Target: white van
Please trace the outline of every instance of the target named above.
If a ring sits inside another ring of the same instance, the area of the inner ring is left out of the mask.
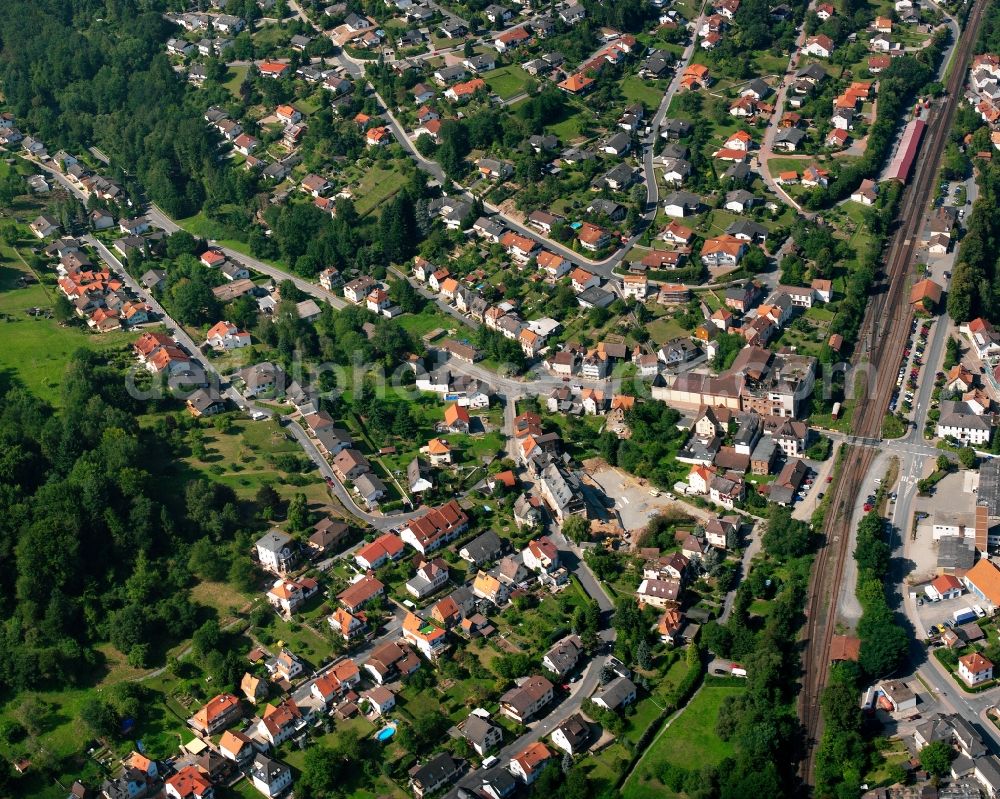
[[[486,769],[491,768],[499,762],[498,758],[495,756],[489,756],[482,761],[481,768]]]

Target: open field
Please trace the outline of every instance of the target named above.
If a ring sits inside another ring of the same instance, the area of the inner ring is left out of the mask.
[[[310,461],[306,471],[289,480],[290,473],[282,469],[274,459],[284,456],[295,456],[305,462],[305,455],[294,440],[290,440],[275,421],[257,422],[245,419],[237,419],[232,422],[231,432],[222,433],[210,427],[202,431],[202,441],[205,448],[204,457],[200,458],[193,454],[183,459],[184,463],[199,471],[203,471],[211,479],[229,486],[241,498],[251,498],[263,483],[270,483],[286,500],[296,493],[303,493],[310,503],[326,503],[330,501],[327,488]]]
[[[386,169],[381,166],[374,166],[367,170],[359,185],[352,188],[356,209],[359,214],[363,216],[368,214],[383,204],[385,200],[395,195],[402,187],[406,181],[406,176],[397,168]]]
[[[213,240],[220,245],[237,251],[247,255],[253,255],[248,244],[237,239],[227,238],[228,232],[224,226],[207,217],[202,211],[197,214],[183,219],[175,220],[177,224],[196,236],[209,240]],[[286,267],[278,258],[271,258],[271,262],[280,267]]]
[[[717,764],[732,753],[732,747],[717,737],[715,727],[721,705],[726,698],[740,694],[744,688],[738,685],[706,684],[689,704],[654,741],[622,789],[623,799],[661,799],[675,794],[660,782],[657,775],[666,763],[688,769],[693,765]]]
[[[245,78],[249,68],[246,66],[234,66],[229,68],[229,73],[233,76],[223,84],[223,87],[232,93],[234,97],[239,97],[239,89]]]
[[[531,76],[519,66],[514,65],[502,67],[498,69],[483,73],[483,78],[487,83],[492,91],[499,95],[502,99],[507,100],[523,92],[526,83],[531,80]]]
[[[629,76],[621,81],[621,90],[626,99],[631,103],[640,102],[644,104],[647,109],[656,110],[664,95],[663,90],[649,85],[637,76]]]
[[[28,316],[26,310],[34,307],[51,308],[53,291],[38,284],[16,289],[17,279],[27,271],[14,265],[5,256],[0,265],[0,338],[3,342],[0,352],[0,373],[7,373],[34,394],[57,406],[60,402],[60,385],[66,363],[73,352],[82,347],[105,353],[125,349],[136,336],[129,333],[92,334],[84,327],[77,324],[64,327],[52,319]]]

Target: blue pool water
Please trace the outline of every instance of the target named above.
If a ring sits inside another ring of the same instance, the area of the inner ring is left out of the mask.
[[[378,732],[377,736],[377,740],[381,742],[385,742],[389,740],[394,734],[397,729],[393,726],[387,726]]]

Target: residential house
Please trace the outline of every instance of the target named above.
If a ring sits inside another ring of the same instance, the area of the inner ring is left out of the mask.
[[[417,568],[416,573],[406,584],[406,591],[419,600],[434,593],[447,583],[449,578],[449,569],[447,563],[440,559],[436,559],[426,562]]]
[[[212,735],[232,725],[242,717],[242,711],[238,697],[232,694],[220,694],[212,698],[193,715],[188,721],[189,726],[203,735]]]
[[[54,219],[45,215],[40,215],[34,221],[30,223],[29,227],[36,237],[43,239],[56,234],[60,229],[59,223]]]
[[[554,686],[550,681],[543,677],[535,675],[527,678],[518,686],[509,690],[500,697],[500,713],[518,723],[523,724],[537,715],[553,698]]]
[[[579,481],[576,476],[554,464],[550,463],[543,469],[539,482],[539,493],[557,521],[561,524],[567,517],[587,514]],[[558,551],[547,536],[529,543],[528,548],[532,553],[525,560],[527,567],[536,570],[551,571],[558,567]],[[545,436],[529,437],[524,443],[532,443],[544,452],[546,448]],[[525,449],[525,454],[529,455],[529,450]]]
[[[486,82],[480,78],[475,78],[468,81],[455,84],[446,90],[444,94],[446,98],[454,102],[469,99],[480,91],[484,91],[488,89]]]
[[[407,613],[402,626],[402,634],[405,641],[413,646],[423,655],[431,660],[436,660],[447,648],[447,637],[445,631],[431,623],[424,620],[412,613]]]
[[[241,680],[240,689],[249,702],[256,705],[267,698],[268,690],[267,682],[263,679],[249,672],[245,672]]]
[[[467,530],[469,525],[469,518],[454,499],[441,506],[430,509],[424,516],[411,520],[401,534],[402,540],[424,555],[453,540]]]
[[[526,785],[530,785],[535,782],[543,769],[554,757],[552,752],[540,740],[527,745],[522,751],[517,754],[510,760],[509,769],[512,775],[519,779]]]
[[[717,517],[708,520],[704,525],[706,541],[710,545],[723,550],[728,549],[730,542],[737,538],[740,527],[739,517],[733,516]]]
[[[527,219],[528,224],[546,234],[551,234],[553,225],[566,221],[563,218],[545,211],[537,210],[530,213]]]
[[[583,653],[583,645],[578,635],[570,635],[555,643],[543,657],[542,666],[561,680],[574,669]]]
[[[570,756],[575,756],[586,750],[591,736],[590,726],[580,713],[575,713],[558,725],[551,735],[552,744]]]
[[[807,38],[802,49],[803,54],[811,55],[820,58],[829,58],[834,49],[834,44],[832,39],[824,34],[819,34]]]
[[[494,40],[494,47],[499,53],[503,53],[509,50],[525,44],[531,39],[531,34],[523,27],[518,27],[499,34]]]
[[[636,698],[637,687],[627,677],[619,676],[600,688],[591,697],[593,703],[606,710],[616,711],[634,702]]]
[[[406,642],[389,641],[373,651],[363,666],[375,682],[381,685],[394,679],[398,676],[406,676],[417,670],[421,666],[421,661]]]
[[[251,337],[249,332],[241,330],[228,321],[220,321],[210,328],[207,334],[206,343],[214,349],[220,351],[229,351],[251,346]]]
[[[676,217],[684,217],[696,213],[700,207],[701,203],[699,197],[689,192],[677,191],[668,195],[664,200],[664,210],[669,216]]]
[[[166,796],[172,799],[214,799],[214,788],[211,781],[194,765],[186,765],[164,781]]]
[[[680,597],[681,583],[676,579],[659,579],[647,578],[642,580],[636,592],[637,599],[641,605],[650,605],[654,607],[663,608],[676,603]]]
[[[503,543],[497,534],[492,530],[488,530],[463,546],[459,551],[460,557],[468,562],[474,567],[478,567],[496,560],[500,557],[503,551]]]
[[[924,588],[924,592],[931,601],[937,601],[956,598],[962,595],[964,588],[963,584],[955,575],[947,574],[940,574]]]
[[[367,627],[367,619],[364,613],[359,611],[356,615],[343,608],[337,608],[328,618],[328,623],[332,630],[339,633],[345,641],[349,641],[363,633]]]
[[[502,743],[504,729],[474,712],[458,725],[460,733],[480,757],[484,757]]]
[[[290,681],[303,673],[305,667],[300,659],[292,652],[286,648],[282,648],[277,656],[265,664],[273,678],[280,681],[281,680]]]
[[[213,416],[225,410],[225,400],[215,392],[214,389],[198,389],[189,395],[186,401],[186,406],[190,414],[196,418],[207,417]]]
[[[850,199],[863,205],[870,206],[874,205],[877,200],[878,194],[878,184],[869,179],[865,179],[854,192],[850,195]]]
[[[991,680],[993,676],[993,663],[978,652],[972,652],[959,658],[958,665],[958,674],[968,686],[972,687]]]
[[[761,200],[749,192],[744,189],[738,189],[726,193],[725,208],[736,213],[744,213],[759,204]]]
[[[424,462],[418,457],[414,457],[407,466],[407,483],[409,491],[413,494],[419,494],[431,489],[434,485],[430,470]]]
[[[371,710],[376,716],[383,717],[396,705],[396,696],[391,690],[381,685],[377,685],[370,689],[362,692],[361,698],[367,701]]]
[[[583,20],[586,16],[586,9],[581,5],[574,3],[559,10],[558,15],[564,23],[571,26],[576,24]]]
[[[736,267],[748,250],[747,242],[728,233],[705,240],[701,252],[701,261],[708,267]]]
[[[684,626],[684,616],[678,609],[667,609],[657,622],[657,631],[662,641],[672,646],[680,643],[681,637],[681,632]]]
[[[343,291],[344,297],[351,302],[358,304],[365,301],[369,293],[378,284],[370,277],[366,276],[362,276],[345,284]]]
[[[472,591],[475,596],[493,603],[498,606],[503,605],[507,600],[509,593],[507,586],[495,577],[481,570],[477,573],[472,585]]]
[[[451,464],[452,460],[452,452],[450,444],[446,440],[439,438],[433,438],[428,443],[426,449],[431,465],[436,467]]]
[[[275,529],[270,531],[256,541],[255,548],[260,566],[264,569],[278,575],[284,575],[294,564],[298,557],[298,548],[294,545],[290,536],[279,530]]]
[[[495,767],[483,773],[481,780],[481,789],[485,799],[507,799],[513,794],[517,787],[517,782],[514,776],[506,769]]]
[[[539,244],[534,240],[516,233],[512,231],[508,231],[501,236],[499,242],[504,249],[516,260],[522,263],[526,262],[538,252],[539,248]]]
[[[372,600],[384,593],[385,588],[384,584],[369,573],[353,583],[346,589],[337,594],[337,599],[350,613],[354,614]]]
[[[409,772],[410,784],[410,789],[418,799],[435,792],[455,781],[462,771],[462,765],[445,751],[434,756],[425,764],[412,767]]]
[[[539,498],[523,494],[515,501],[513,510],[515,523],[519,529],[527,528],[531,529],[540,525],[543,519],[542,507],[542,503]]]
[[[773,143],[773,149],[787,152],[795,152],[806,138],[806,133],[797,128],[783,128],[776,133]]]
[[[371,471],[370,465],[366,457],[356,449],[348,448],[337,453],[333,460],[333,468],[341,481],[353,481],[362,475]]]
[[[974,413],[968,404],[964,401],[942,400],[940,404],[940,414],[936,427],[936,435],[940,438],[949,438],[975,446],[980,446],[989,442],[992,429],[990,420]]]
[[[627,275],[622,278],[622,294],[625,299],[630,298],[642,301],[646,299],[649,289],[649,282],[645,275]]]
[[[222,734],[219,744],[219,751],[222,756],[233,761],[239,766],[245,766],[253,757],[255,752],[252,739],[240,731],[228,730]]]
[[[318,592],[318,583],[312,578],[304,577],[298,580],[280,579],[276,581],[266,595],[268,602],[287,617],[292,615],[312,596]]]
[[[250,778],[254,788],[265,796],[271,798],[281,795],[292,784],[292,773],[288,766],[258,753],[254,759],[250,772]]]
[[[373,510],[378,507],[379,502],[383,499],[388,492],[388,490],[382,480],[369,472],[367,472],[358,477],[354,482],[354,493],[358,495],[364,502],[368,510]]]

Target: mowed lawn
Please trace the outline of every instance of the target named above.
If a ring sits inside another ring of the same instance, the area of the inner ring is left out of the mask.
[[[647,751],[622,789],[623,799],[658,799],[675,794],[657,779],[661,766],[667,763],[686,768],[717,764],[732,753],[732,746],[717,737],[715,727],[721,705],[726,698],[740,694],[745,689],[737,685],[706,685],[668,728],[662,731]]]
[[[621,81],[621,90],[626,99],[632,103],[641,102],[651,111],[657,109],[664,96],[664,91],[649,85],[637,76],[629,76]]]
[[[518,66],[506,66],[498,69],[483,73],[483,77],[491,90],[505,100],[512,98],[523,92],[526,83],[532,78],[525,70]]]
[[[230,233],[223,224],[207,217],[203,211],[192,216],[174,220],[178,225],[197,237],[212,240],[218,245],[232,249],[249,256],[253,255],[251,249],[247,243],[238,239],[228,237]],[[280,259],[274,258],[269,261],[282,268],[288,267]],[[225,211],[229,206],[223,205],[221,210]]]
[[[406,175],[398,168],[385,169],[377,164],[368,170],[358,186],[351,189],[354,196],[355,207],[359,215],[364,216],[380,207],[385,200],[393,196],[400,190],[407,180]]]
[[[653,341],[658,344],[662,344],[673,339],[686,336],[690,333],[671,317],[662,317],[647,324],[646,329]]]
[[[211,428],[204,429],[202,434],[206,452],[204,461],[193,454],[183,459],[190,466],[205,473],[208,478],[227,485],[241,498],[246,499],[254,496],[263,483],[270,483],[285,499],[289,499],[296,493],[304,493],[308,502],[322,505],[329,503],[329,494],[325,483],[310,461],[301,486],[285,483],[285,472],[270,462],[270,456],[293,455],[305,459],[303,451],[280,427],[275,421],[258,422],[237,418],[232,425],[232,432],[223,433]]]
[[[136,334],[124,333],[93,334],[80,326],[62,327],[52,319],[29,316],[26,310],[33,308],[51,309],[53,291],[36,284],[16,289],[16,281],[24,272],[7,264],[0,265],[0,372],[7,372],[34,394],[58,406],[60,401],[60,387],[66,364],[73,352],[81,348],[107,352],[125,347],[135,339]]]
[[[229,68],[229,73],[232,77],[223,84],[223,87],[232,93],[234,97],[239,97],[239,90],[250,68],[246,66],[234,66]]]

